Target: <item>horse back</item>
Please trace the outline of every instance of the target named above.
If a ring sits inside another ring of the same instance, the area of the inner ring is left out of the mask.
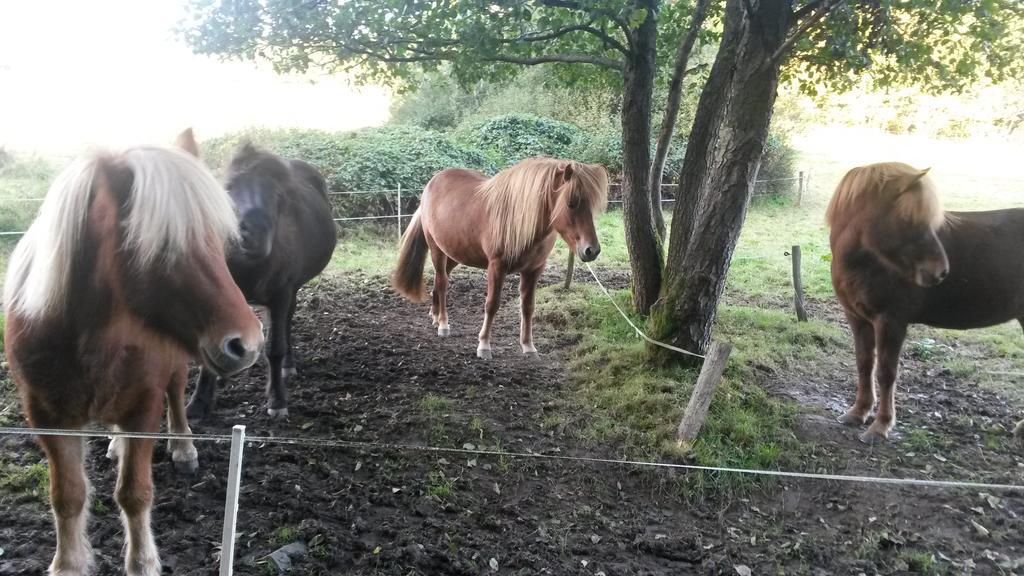
[[[328,199],[328,190],[326,180],[318,169],[310,163],[296,159],[290,159],[288,162],[295,178],[308,185],[327,201]]]
[[[946,328],[974,328],[988,326],[1024,317],[1024,209],[1000,210],[976,212],[950,212],[949,221],[937,232],[949,259],[950,273],[944,282],[932,288],[923,289],[923,305],[913,321]]]

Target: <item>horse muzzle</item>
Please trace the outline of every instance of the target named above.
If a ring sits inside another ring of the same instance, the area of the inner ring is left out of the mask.
[[[601,247],[597,244],[590,245],[578,244],[576,252],[580,260],[584,262],[590,262],[595,260],[601,252]]]
[[[200,342],[200,352],[204,366],[205,365],[222,377],[228,377],[248,368],[256,362],[263,348],[264,340],[261,332],[257,338],[244,339],[239,333],[232,333],[225,336],[218,342],[214,340]]]
[[[947,277],[949,272],[948,268],[943,268],[939,269],[918,269],[914,279],[916,284],[923,287],[933,287],[942,283]]]

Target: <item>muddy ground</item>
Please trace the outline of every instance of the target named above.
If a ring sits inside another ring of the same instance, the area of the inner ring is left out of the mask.
[[[246,449],[240,509],[237,574],[274,574],[277,570],[267,555],[287,543],[304,542],[309,553],[294,558],[294,574],[587,574],[591,575],[700,574],[785,574],[1024,573],[1024,494],[785,479],[744,493],[696,499],[685,497],[678,472],[613,465],[383,449],[322,448],[256,443]],[[262,364],[221,392],[218,412],[194,431],[225,434],[234,423],[245,423],[251,436],[294,436],[453,447],[466,445],[519,452],[617,457],[616,446],[586,446],[575,433],[586,414],[564,415],[573,387],[565,366],[577,337],[570,327],[537,326],[538,361],[524,361],[519,354],[515,283],[506,285],[493,362],[477,361],[474,352],[483,299],[483,278],[478,272],[457,272],[452,287],[452,338],[437,338],[427,318],[427,306],[405,302],[389,291],[383,278],[325,279],[303,291],[297,315],[296,342],[299,374],[290,382],[290,421],[271,421],[264,412]],[[899,442],[871,448],[856,441],[857,430],[834,423],[852,397],[852,349],[783,373],[758,370],[762,385],[801,404],[797,438],[815,448],[803,470],[894,477],[906,476],[1024,483],[1024,452],[1011,444],[1009,431],[1023,408],[932,363],[906,354],[899,392]],[[192,478],[176,474],[162,445],[153,468],[157,486],[153,523],[167,574],[216,574],[228,446],[199,443],[200,471]],[[44,493],[0,493],[0,574],[41,574],[52,556],[54,537]],[[119,574],[122,534],[113,499],[114,468],[104,457],[106,442],[89,441],[89,473],[95,488],[90,532],[101,574]],[[0,454],[10,463],[29,465],[43,458],[29,439],[0,438]],[[812,303],[812,314],[839,322],[833,303]],[[559,281],[554,270],[544,282]]]

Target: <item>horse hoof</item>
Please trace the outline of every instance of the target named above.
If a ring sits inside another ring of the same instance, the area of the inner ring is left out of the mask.
[[[293,366],[291,367],[287,367],[282,369],[282,376],[285,378],[291,378],[297,374],[297,369]]]
[[[859,416],[851,412],[847,412],[841,416],[836,420],[842,424],[850,426],[858,426],[863,425],[866,421],[866,417]]]
[[[287,419],[289,415],[287,407],[278,409],[268,408],[267,412],[270,417],[274,419]]]
[[[477,357],[483,359],[488,360],[492,359],[492,351],[489,349],[477,349]]]
[[[450,328],[448,327],[438,327],[437,332],[438,336],[445,337],[451,336],[450,335]]]
[[[888,437],[870,429],[859,436],[859,440],[865,444],[869,445],[884,444],[887,440]]]
[[[1014,437],[1018,445],[1022,449],[1024,449],[1024,420],[1023,420],[1017,424],[1013,432]]]
[[[535,350],[531,351],[528,351],[524,352],[524,356],[531,360],[540,358],[539,357],[539,353]]]
[[[198,459],[190,459],[188,460],[174,460],[173,463],[175,471],[181,475],[190,476],[194,475],[198,469]]]

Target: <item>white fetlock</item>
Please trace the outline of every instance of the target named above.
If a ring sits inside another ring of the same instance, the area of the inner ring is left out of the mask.
[[[269,416],[275,419],[286,419],[289,415],[288,408],[274,409],[268,408],[267,412]]]
[[[195,447],[191,442],[183,441],[177,442],[173,440],[170,442],[178,444],[171,447],[172,455],[172,461],[176,470],[181,473],[190,474],[194,473],[198,468],[198,453]]]
[[[111,437],[106,454],[106,458],[110,460],[118,460],[123,452],[124,438],[119,436],[115,437]]]

